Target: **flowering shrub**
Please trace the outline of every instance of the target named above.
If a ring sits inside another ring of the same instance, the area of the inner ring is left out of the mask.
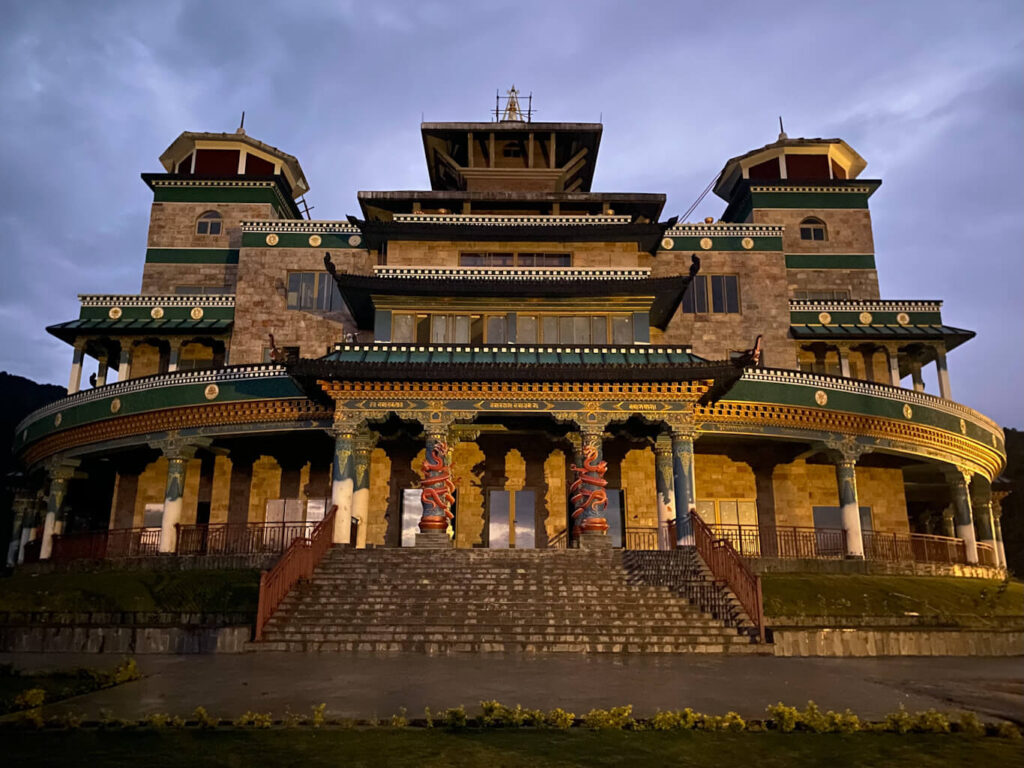
[[[443,722],[446,728],[453,730],[457,730],[465,728],[468,722],[468,718],[464,707],[460,705],[459,707],[445,710],[443,718]]]
[[[584,716],[583,721],[585,726],[592,730],[606,730],[610,729],[621,730],[632,726],[635,721],[631,718],[632,706],[627,705],[620,707],[615,707],[610,710],[593,709]]]
[[[796,727],[800,720],[800,713],[795,707],[787,706],[780,702],[778,704],[767,707],[766,711],[769,717],[769,720],[776,730],[787,733],[792,732]]]
[[[575,721],[575,715],[560,708],[556,708],[549,711],[544,718],[544,725],[549,728],[563,730],[567,730],[571,728]]]
[[[272,727],[273,721],[271,713],[259,713],[250,711],[246,711],[234,721],[234,725],[238,727],[251,727],[263,729]]]
[[[967,736],[976,737],[984,736],[986,730],[984,725],[974,713],[966,712],[959,717],[959,731]]]

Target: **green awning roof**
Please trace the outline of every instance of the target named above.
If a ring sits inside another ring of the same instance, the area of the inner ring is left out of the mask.
[[[423,364],[446,365],[450,364],[545,365],[588,365],[611,366],[681,365],[707,362],[706,360],[679,347],[578,347],[561,348],[547,347],[460,347],[454,346],[422,347],[403,345],[353,345],[339,348],[325,356],[321,361],[342,363]]]
[[[969,340],[975,336],[976,332],[938,324],[902,325],[791,325],[790,329],[792,337],[802,339],[846,341],[867,340],[916,341],[943,341],[948,349],[952,349]]]
[[[109,319],[79,319],[53,325],[46,328],[49,333],[69,343],[73,343],[76,337],[95,335],[122,335],[126,336],[162,334],[221,334],[229,332],[233,324],[233,320],[217,319],[122,319],[117,320]]]

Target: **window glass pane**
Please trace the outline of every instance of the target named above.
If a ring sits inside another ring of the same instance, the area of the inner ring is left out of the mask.
[[[448,316],[444,315],[431,315],[431,327],[430,342],[435,344],[444,343],[447,339],[447,330]]]
[[[612,319],[612,344],[632,344],[633,340],[631,316],[614,316]]]
[[[483,266],[483,255],[476,253],[464,253],[460,255],[460,266],[470,266],[474,267]]]
[[[813,235],[813,239],[817,241],[822,241],[825,239],[824,236],[825,233],[823,228],[816,227],[812,229]]]
[[[454,317],[454,342],[458,344],[468,344],[470,341],[470,316],[464,315],[459,315]]]
[[[545,316],[543,319],[543,330],[542,341],[546,344],[554,344],[558,342],[558,318],[555,316]]]
[[[587,316],[578,316],[573,318],[574,324],[574,328],[573,335],[574,343],[587,345],[590,344],[590,318]]]
[[[293,272],[288,275],[287,307],[290,309],[295,309],[299,308],[299,289],[301,277],[301,273]]]
[[[506,341],[506,319],[504,315],[492,315],[487,317],[486,344],[504,344]]]
[[[694,308],[696,313],[705,313],[708,311],[707,290],[707,276],[696,276],[693,286],[694,288]]]
[[[713,313],[721,313],[725,312],[725,301],[723,280],[723,276],[719,275],[712,275],[711,280],[712,308]]]
[[[537,343],[537,320],[536,316],[518,315],[517,320],[517,344],[532,344]]]
[[[697,500],[695,506],[698,516],[707,523],[711,525],[717,524],[714,500]]]
[[[607,324],[607,317],[603,316],[591,317],[591,325],[592,329],[591,340],[593,344],[603,345],[608,343]]]
[[[571,254],[545,254],[545,266],[554,267],[571,267]]]
[[[695,307],[696,279],[695,278],[686,289],[682,299],[682,311],[685,313],[695,313]]]
[[[490,266],[495,266],[506,267],[513,266],[514,262],[514,257],[512,253],[491,253],[489,257]]]
[[[573,318],[570,316],[563,316],[558,318],[558,339],[560,344],[572,345],[573,341]]]
[[[429,343],[430,319],[428,315],[416,315],[416,343],[419,345],[425,345]]]
[[[301,273],[300,288],[299,305],[301,309],[309,310],[314,308],[316,281],[317,274],[309,272],[310,273]]]
[[[414,334],[415,324],[415,316],[411,314],[394,314],[392,318],[392,337],[394,342],[405,343],[412,343],[415,338]]]
[[[214,235],[219,235],[221,232],[221,221],[210,221],[209,224],[209,234]]]
[[[483,344],[484,335],[483,332],[483,318],[480,316],[471,316],[471,343],[478,346]]]
[[[315,275],[317,284],[316,293],[315,307],[320,310],[325,310],[329,309],[329,286],[327,281],[330,276],[326,273]]]
[[[734,275],[724,277],[726,312],[731,313],[739,313],[738,285],[738,277]]]
[[[199,221],[197,224],[197,234],[208,234],[209,222],[205,221]]]
[[[800,231],[800,235],[801,239],[806,240],[810,240],[813,238],[812,229],[809,227],[801,227]]]
[[[738,524],[737,503],[735,500],[720,500],[718,503],[719,507],[720,523],[728,525],[734,525]]]
[[[756,502],[751,500],[742,500],[737,502],[737,513],[739,524],[756,526],[758,524]]]
[[[538,255],[530,253],[520,253],[517,257],[517,262],[518,266],[530,267],[541,266],[537,261]]]

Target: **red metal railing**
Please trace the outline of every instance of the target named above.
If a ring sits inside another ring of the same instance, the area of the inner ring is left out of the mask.
[[[978,559],[978,564],[982,566],[997,567],[998,561],[995,549],[991,545],[983,543],[977,543]]]
[[[791,559],[801,558],[822,559],[840,559],[846,556],[846,534],[842,529],[833,529],[806,527],[715,524],[710,526],[717,537],[728,540],[741,556],[748,557],[769,557]]]
[[[695,512],[691,512],[690,518],[693,531],[695,548],[717,581],[725,582],[744,608],[757,630],[760,642],[765,642],[765,632],[763,606],[763,599],[760,576],[754,573],[744,561],[728,539],[718,538],[712,530]]]
[[[295,539],[308,537],[315,526],[314,522],[281,522],[283,523],[176,525],[177,533],[176,553],[180,555],[229,555],[272,554],[284,552]]]
[[[951,564],[967,564],[964,540],[957,538],[924,534],[865,531],[862,535],[864,546],[864,555],[867,560],[891,562],[913,562]]]
[[[79,532],[54,536],[51,559],[56,562],[66,562],[79,559],[113,559],[154,555],[159,553],[161,529],[157,528],[126,528],[103,531]]]
[[[313,530],[310,536],[293,540],[285,553],[272,569],[261,572],[261,578],[255,636],[256,641],[261,640],[264,627],[284,598],[299,580],[311,578],[314,570],[332,545],[335,519],[337,507],[336,504]]]

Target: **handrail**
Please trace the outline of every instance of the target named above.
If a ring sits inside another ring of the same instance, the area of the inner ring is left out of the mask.
[[[760,643],[765,643],[765,631],[762,588],[760,576],[754,573],[727,539],[717,538],[704,520],[699,517],[695,510],[691,510],[690,517],[694,538],[695,547],[699,555],[711,571],[716,580],[724,581],[739,601],[755,626]]]
[[[566,549],[568,546],[568,529],[564,529],[548,537],[547,547],[553,549]]]
[[[315,524],[311,522],[297,521],[283,521],[267,523],[225,523],[177,525],[175,551],[179,556],[192,555],[223,555],[274,554],[284,552],[295,539],[309,537]]]
[[[255,640],[260,642],[266,624],[280,604],[298,581],[311,579],[315,568],[323,558],[332,545],[335,517],[338,505],[334,505],[313,530],[310,536],[295,539],[278,562],[269,570],[261,572],[259,598],[255,632]]]

